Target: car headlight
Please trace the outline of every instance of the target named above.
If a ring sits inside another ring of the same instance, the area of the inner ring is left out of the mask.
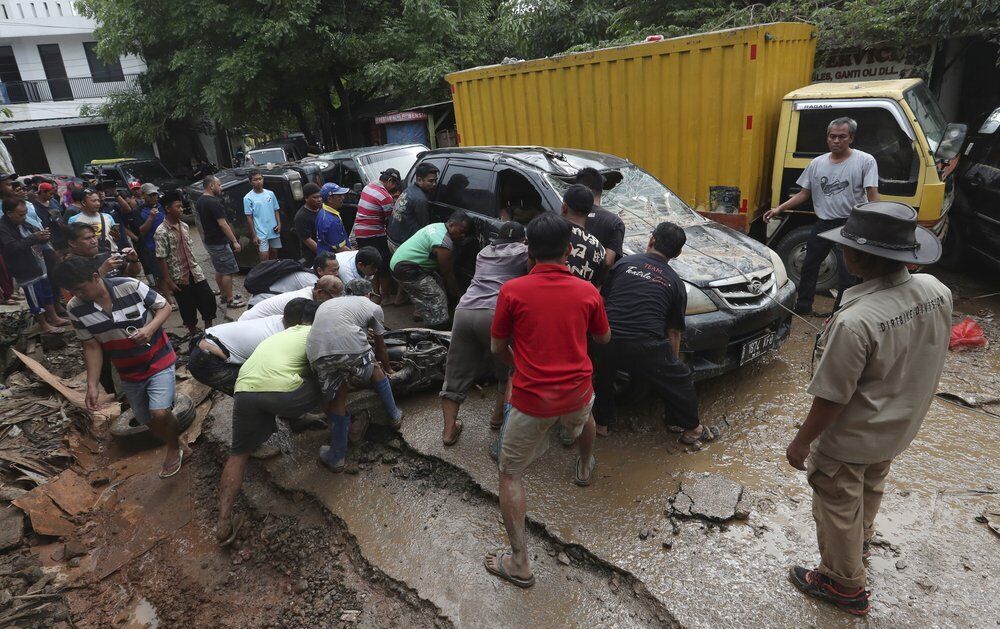
[[[303,188],[301,181],[296,180],[290,182],[290,186],[293,198],[298,201],[304,199]]]
[[[684,315],[694,315],[716,311],[718,308],[705,292],[693,285],[685,282],[685,288],[687,296],[687,308]]]
[[[772,264],[775,280],[775,285],[780,288],[788,282],[787,272],[784,264],[780,257],[775,251],[768,249]]]

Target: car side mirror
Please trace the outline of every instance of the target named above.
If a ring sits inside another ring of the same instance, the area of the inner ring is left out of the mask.
[[[934,158],[935,162],[950,162],[958,156],[961,150],[967,135],[967,124],[952,123],[947,125],[942,138],[934,154]]]

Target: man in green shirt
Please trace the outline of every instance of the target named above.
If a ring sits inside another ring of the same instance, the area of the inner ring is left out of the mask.
[[[231,518],[233,507],[241,487],[245,468],[250,455],[276,431],[276,416],[295,417],[316,409],[322,400],[318,383],[311,376],[306,350],[307,339],[318,305],[315,301],[310,301],[304,306],[297,302],[308,301],[301,297],[286,305],[286,311],[302,308],[301,323],[290,327],[262,341],[241,368],[235,386],[231,451],[221,475],[219,515],[216,530],[217,541],[224,547],[232,542],[242,522]]]
[[[448,321],[449,302],[456,302],[460,294],[454,274],[454,245],[472,232],[473,224],[471,217],[462,211],[455,211],[446,223],[433,223],[420,229],[404,243],[398,247],[392,257],[390,264],[392,274],[415,304],[414,320],[423,321],[429,327],[445,326]],[[441,287],[433,275],[435,271],[441,272],[447,292]]]

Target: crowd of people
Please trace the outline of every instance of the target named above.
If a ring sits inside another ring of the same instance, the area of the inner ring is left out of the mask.
[[[500,510],[511,547],[486,554],[484,569],[521,588],[536,583],[526,543],[524,473],[548,448],[550,430],[578,452],[571,473],[573,484],[587,488],[595,481],[597,436],[607,436],[615,425],[615,378],[622,369],[644,377],[662,404],[664,418],[685,444],[715,441],[720,429],[702,423],[691,370],[681,355],[686,307],[685,286],[669,263],[685,248],[685,231],[669,221],[655,225],[642,252],[625,255],[623,219],[599,206],[605,183],[600,171],[583,168],[563,195],[561,211],[503,223],[494,241],[477,252],[472,280],[463,285],[456,271],[457,251],[475,240],[476,222],[460,210],[437,222],[429,209],[439,174],[432,164],[418,165],[411,185],[403,189],[399,172],[389,169],[362,191],[353,228],[347,230],[340,212],[347,189],[333,183],[307,185],[291,226],[304,254],[299,262],[280,259],[284,211],[258,171],[249,171],[250,190],[242,202],[252,240],[262,260],[244,282],[257,287],[249,308],[236,320],[215,325],[217,301],[195,256],[179,193],[144,184],[130,198],[93,189],[73,190],[71,207],[59,208],[46,181],[29,193],[4,174],[0,241],[7,264],[44,332],[71,322],[85,350],[88,406],[95,409],[110,366],[136,417],[167,445],[160,476],[176,475],[189,451],[179,442],[174,407],[176,353],[164,331],[172,297],[191,336],[188,369],[197,380],[234,398],[232,447],[220,481],[217,538],[225,546],[234,540],[243,520],[233,511],[249,456],[275,432],[278,421],[320,411],[329,427],[329,443],[318,451],[319,462],[334,473],[344,470],[349,445],[363,439],[370,416],[347,413],[348,392],[367,387],[375,392],[392,427],[400,428],[404,415],[394,400],[383,307],[413,300],[415,321],[452,332],[440,397],[443,447],[454,446],[463,432],[462,405],[472,385],[489,378],[498,383],[489,426],[500,434],[490,451],[498,466]],[[877,202],[868,160],[850,150],[857,124],[835,120],[827,131],[831,150],[803,173],[803,194],[829,222],[808,245],[824,255],[833,247],[845,261],[845,279],[836,310],[817,341],[812,408],[786,451],[791,466],[808,471],[822,562],[816,570],[793,566],[789,577],[801,590],[859,616],[870,609],[863,564],[888,467],[919,430],[944,363],[951,312],[951,291],[929,275],[911,275],[906,266],[932,263],[940,254],[940,245],[905,204]],[[240,244],[226,215],[218,179],[209,174],[196,208],[223,305],[243,307],[232,286]],[[807,286],[796,310],[811,311],[813,295]],[[771,212],[771,219],[803,199],[795,199]],[[63,309],[60,290],[71,296]]]

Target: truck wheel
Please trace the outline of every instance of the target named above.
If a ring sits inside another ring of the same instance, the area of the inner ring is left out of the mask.
[[[811,226],[802,226],[792,230],[779,241],[774,249],[784,263],[788,276],[797,286],[800,282],[802,266],[805,259],[806,245],[811,233]],[[821,263],[817,279],[816,292],[823,292],[836,289],[838,284],[838,263],[835,253],[831,250],[826,259]]]

